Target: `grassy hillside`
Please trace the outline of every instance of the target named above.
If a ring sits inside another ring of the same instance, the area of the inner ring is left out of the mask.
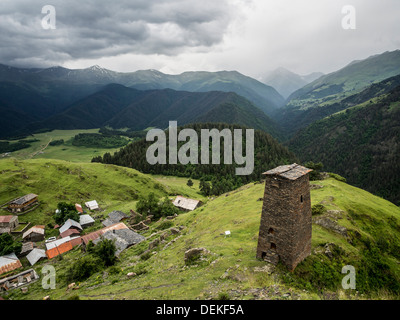
[[[386,79],[382,81],[369,86],[360,92],[352,95],[337,102],[327,104],[322,102],[318,107],[303,109],[289,106],[280,110],[280,112],[277,116],[277,122],[279,122],[285,130],[287,137],[291,137],[300,129],[304,128],[313,123],[324,118],[336,113],[361,104],[364,103],[375,102],[381,96],[390,92],[400,85],[400,74]]]
[[[197,196],[196,187],[189,188],[183,184],[183,188],[178,188],[165,182],[159,183],[154,179],[135,170],[115,166],[85,163],[74,163],[57,160],[40,159],[23,161],[8,159],[0,161],[0,204],[29,193],[39,194],[40,207],[30,213],[20,216],[20,222],[29,221],[35,224],[46,224],[52,222],[52,215],[56,209],[57,203],[63,201],[83,204],[88,201],[96,199],[102,209],[108,212],[118,209],[129,212],[129,209],[135,209],[135,205],[139,197],[148,195],[151,191],[161,197],[171,194],[181,194],[187,196]],[[199,196],[203,201],[203,197]]]
[[[289,148],[298,155],[302,161],[322,162],[327,170],[338,173],[347,178],[350,183],[370,191],[392,201],[396,204],[400,204],[400,174],[399,159],[400,151],[399,147],[400,127],[400,85],[389,93],[347,109],[312,124],[295,135],[289,143]]]
[[[78,298],[83,299],[221,299],[322,299],[336,297],[344,299],[385,298],[399,297],[400,291],[398,285],[400,277],[399,254],[400,209],[391,203],[362,190],[331,178],[327,180],[312,182],[317,185],[311,192],[312,205],[321,204],[329,211],[314,217],[312,247],[313,254],[298,266],[293,274],[280,265],[275,268],[265,268],[266,263],[255,258],[262,202],[257,200],[263,195],[264,185],[259,183],[246,185],[239,189],[218,197],[192,212],[182,214],[172,221],[172,226],[180,227],[180,233],[174,234],[160,222],[155,223],[143,235],[148,238],[140,244],[125,250],[114,267],[110,267],[77,284],[79,288],[75,290],[67,290],[68,283],[64,277],[67,268],[82,256],[80,247],[63,255],[63,259],[39,262],[34,268],[39,274],[43,265],[50,263],[55,266],[57,273],[56,290],[43,290],[39,281],[30,285],[28,293],[24,294],[19,290],[11,291],[9,299],[41,299],[49,294],[54,299]],[[161,195],[167,192],[165,187],[161,186],[152,179],[133,170],[98,164],[74,164],[58,161],[49,166],[45,159],[19,162],[7,161],[0,162],[1,172],[0,179],[8,187],[11,180],[23,192],[37,191],[49,207],[58,200],[53,198],[58,195],[64,195],[69,199],[96,198],[108,213],[112,209],[127,210],[135,199],[130,190],[140,195],[152,190]],[[345,265],[354,265],[357,273],[357,290],[344,291],[341,287],[341,268]],[[211,252],[203,258],[186,264],[184,260],[185,250],[202,246]],[[185,189],[185,180],[166,180],[162,182],[170,188],[178,187],[180,192]],[[2,184],[2,202],[18,193]],[[164,239],[147,253],[148,244],[164,234]],[[22,172],[16,170],[23,170],[30,178],[23,181]],[[333,221],[329,226],[315,219]],[[37,218],[37,223],[51,218],[44,214],[42,220]],[[27,213],[26,218],[33,219],[36,213]],[[224,231],[231,230],[231,236],[225,237]],[[135,272],[136,276],[128,278],[128,272]],[[83,196],[79,192],[91,193]],[[78,177],[86,177],[82,182]]]
[[[30,140],[34,139],[39,141],[30,143],[30,147],[13,152],[12,152],[11,157],[21,160],[28,159],[56,159],[74,162],[90,162],[93,157],[102,155],[106,152],[110,152],[112,153],[120,149],[118,148],[97,148],[76,146],[72,145],[72,138],[79,133],[98,133],[99,129],[82,129],[78,130],[55,130],[48,132],[34,134],[26,139]],[[52,141],[60,140],[64,140],[63,144],[53,146],[48,143]],[[10,143],[14,143],[19,140],[14,141],[10,141]]]
[[[289,98],[288,106],[297,107],[301,109],[305,109],[313,107],[317,107],[324,103],[330,104],[338,99],[342,99],[363,89],[372,84],[394,76],[400,74],[400,50],[388,52],[372,56],[366,59],[359,61],[354,61],[340,70],[324,76],[293,93]]]

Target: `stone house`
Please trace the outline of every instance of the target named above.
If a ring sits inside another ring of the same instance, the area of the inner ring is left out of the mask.
[[[22,237],[23,241],[38,242],[44,240],[45,236],[45,226],[43,225],[37,225],[30,228],[30,229],[23,233]]]
[[[309,178],[308,173],[312,170],[296,164],[292,164],[278,167],[269,171],[265,172],[266,178],[257,250],[257,257],[271,263],[276,264],[280,261],[290,270],[293,271],[297,265],[311,253],[312,220]]]
[[[108,214],[108,218],[103,221],[102,224],[107,227],[114,224],[118,223],[127,219],[129,217],[124,212],[120,211],[113,211]]]
[[[5,233],[9,233],[19,226],[18,216],[8,215],[4,215],[6,216],[0,216],[0,234]]]

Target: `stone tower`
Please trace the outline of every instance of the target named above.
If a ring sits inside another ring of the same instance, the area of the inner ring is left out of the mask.
[[[309,179],[308,173],[312,170],[296,164],[277,167],[264,173],[266,180],[259,234],[257,252],[257,258],[262,259],[273,264],[277,264],[280,260],[289,270],[293,271],[297,265],[311,253],[312,220],[310,194]]]

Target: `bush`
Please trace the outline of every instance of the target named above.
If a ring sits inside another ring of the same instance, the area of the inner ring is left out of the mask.
[[[317,163],[311,161],[309,162],[304,163],[304,166],[308,168],[314,170],[309,173],[309,177],[310,181],[320,180],[320,172],[322,169],[323,168],[323,164],[321,162]]]
[[[136,206],[136,210],[143,215],[153,214],[157,219],[156,212],[158,215],[158,204],[160,200],[154,193],[150,193],[147,197],[148,198],[140,198]]]
[[[116,249],[116,247],[114,241],[107,239],[103,239],[103,240],[96,244],[96,245],[93,250],[93,254],[103,261],[106,267],[107,266],[111,266],[115,263],[116,259],[115,255]]]
[[[98,148],[115,148],[124,146],[130,142],[127,139],[116,135],[115,136],[111,136],[94,133],[81,133],[77,135],[72,139],[72,145],[76,146],[80,146]]]
[[[313,217],[315,215],[319,215],[323,214],[327,211],[324,205],[320,204],[317,204],[312,206],[312,213]]]
[[[4,233],[0,235],[0,256],[6,255],[15,252],[13,253],[19,254],[19,251],[20,253],[22,247],[22,243],[18,242],[15,242],[13,238],[10,234],[6,233]]]
[[[79,214],[76,209],[74,204],[70,203],[60,202],[57,206],[58,211],[59,212],[54,214],[54,219],[57,224],[61,225],[65,223],[68,219],[71,219],[76,221],[79,222]]]
[[[338,174],[333,173],[329,173],[329,176],[339,181],[343,182],[347,182],[346,178],[343,177]]]
[[[68,282],[75,281],[82,281],[88,278],[95,273],[101,270],[105,266],[99,258],[92,255],[88,255],[83,257],[77,261],[67,270],[66,275],[66,279]]]
[[[113,275],[120,274],[122,271],[120,267],[113,266],[108,269],[109,274]]]
[[[50,146],[56,146],[64,144],[64,140],[62,139],[58,140],[54,140],[49,143]]]
[[[163,216],[170,216],[178,213],[179,211],[172,203],[167,196],[161,200],[154,193],[150,193],[146,198],[142,198],[137,202],[136,210],[143,215],[146,216],[150,214],[154,215],[154,219],[157,219]]]

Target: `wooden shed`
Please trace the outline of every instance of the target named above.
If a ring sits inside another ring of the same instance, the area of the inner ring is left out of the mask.
[[[24,212],[38,202],[38,195],[32,193],[16,199],[12,201],[8,204],[8,208],[11,212],[16,213]]]

